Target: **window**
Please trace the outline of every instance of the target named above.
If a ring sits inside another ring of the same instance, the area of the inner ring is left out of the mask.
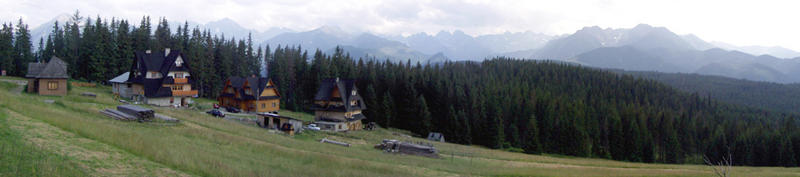
[[[56,81],[48,81],[48,85],[47,85],[49,90],[54,90],[58,89],[58,82]]]
[[[184,77],[183,73],[179,72],[177,73],[175,73],[175,78],[184,78]]]
[[[356,91],[355,89],[351,91],[351,95],[354,96],[355,96],[357,92]]]
[[[273,102],[272,105],[273,108],[276,107],[277,104]]]
[[[262,103],[261,106],[262,108],[266,108],[266,104],[264,103]]]
[[[245,88],[245,94],[248,95],[253,95],[251,89],[247,88],[246,90]]]
[[[147,72],[146,78],[150,79],[155,78],[162,78],[162,74],[158,72],[150,71],[151,72]]]
[[[182,85],[176,85],[172,86],[172,88],[173,91],[178,91],[183,90],[183,89]]]
[[[176,59],[175,63],[177,67],[181,67],[183,63],[183,61],[181,57],[180,56]]]

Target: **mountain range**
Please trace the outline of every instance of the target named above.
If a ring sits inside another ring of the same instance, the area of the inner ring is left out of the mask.
[[[786,83],[800,82],[800,58],[790,59],[783,59],[768,55],[754,55],[734,50],[726,50],[718,48],[712,48],[713,44],[705,42],[694,36],[680,36],[663,27],[654,27],[642,24],[630,29],[602,29],[598,27],[586,27],[568,36],[550,41],[543,47],[535,52],[530,58],[560,60],[572,62],[594,67],[638,71],[654,71],[674,73],[693,73],[722,76],[759,81]]]
[[[317,49],[331,54],[337,46],[350,53],[351,56],[402,61],[408,60],[423,63],[453,60],[467,60],[480,61],[487,57],[504,56],[519,58],[556,60],[572,62],[592,67],[638,71],[653,71],[677,73],[694,73],[760,81],[787,83],[800,82],[800,52],[780,47],[746,46],[736,46],[720,42],[708,42],[692,34],[679,35],[664,27],[655,27],[643,24],[630,28],[613,29],[594,26],[582,28],[571,34],[555,36],[527,31],[474,36],[469,35],[460,30],[439,32],[434,35],[419,33],[406,36],[398,35],[378,35],[367,32],[346,32],[335,26],[324,26],[308,31],[296,31],[286,28],[275,27],[260,31],[245,28],[233,20],[226,18],[202,24],[188,21],[189,26],[207,29],[216,34],[223,34],[227,37],[243,38],[252,33],[253,40],[263,46],[269,45],[273,48],[278,46],[297,45],[312,51]],[[60,25],[70,20],[70,15],[63,14],[32,30],[33,44],[38,49],[38,39],[48,34],[52,29],[53,22],[58,21]],[[176,29],[184,23],[174,22],[169,25]]]

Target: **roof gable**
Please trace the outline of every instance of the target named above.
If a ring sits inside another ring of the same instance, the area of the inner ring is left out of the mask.
[[[238,77],[234,76],[227,79],[225,89],[229,88],[233,89],[235,95],[240,95],[242,100],[268,99],[276,99],[281,98],[277,90],[272,83],[271,79],[267,78],[247,77],[248,78]],[[275,93],[273,95],[264,96],[268,89]],[[252,94],[250,95],[245,94],[245,89],[250,89]],[[223,91],[223,96],[226,94],[224,89]],[[228,96],[234,96],[233,94]]]
[[[189,62],[183,55],[180,50],[172,50],[167,53],[166,51],[151,53],[139,51],[135,52],[135,56],[134,61],[131,66],[131,71],[134,73],[130,73],[127,82],[142,84],[145,89],[145,97],[159,97],[172,96],[171,88],[162,85],[174,83],[174,78],[168,76],[170,71],[181,71],[190,72]],[[146,78],[146,72],[159,72],[163,77],[155,79],[150,79]],[[175,60],[180,57],[183,62],[182,62],[181,66],[176,66]],[[193,83],[191,77],[189,77],[189,84]]]
[[[29,68],[28,66],[29,71],[26,77],[35,78],[68,78],[67,67],[67,63],[57,57],[53,56],[48,63],[29,63]]]
[[[329,79],[325,79],[321,82],[317,93],[314,98],[315,101],[330,101],[337,96],[333,93],[338,93],[338,95],[344,103],[344,107],[346,111],[357,110],[362,110],[367,108],[357,91],[357,87],[355,85],[356,80],[348,79],[331,78]],[[352,101],[356,101],[358,105],[351,105],[350,102]]]

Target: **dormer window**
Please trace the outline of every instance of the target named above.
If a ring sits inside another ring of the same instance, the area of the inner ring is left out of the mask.
[[[183,61],[181,57],[179,56],[178,56],[175,62],[175,64],[177,67],[181,67],[184,62]]]
[[[354,96],[356,95],[356,90],[355,89],[351,91],[351,95]]]

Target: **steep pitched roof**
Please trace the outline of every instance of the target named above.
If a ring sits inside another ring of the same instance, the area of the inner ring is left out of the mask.
[[[67,67],[67,63],[57,57],[53,56],[48,63],[29,63],[28,70],[26,77],[33,78],[68,78]]]
[[[325,79],[321,82],[317,93],[314,98],[315,101],[342,101],[345,105],[342,107],[337,107],[330,105],[316,105],[312,106],[312,109],[318,110],[345,111],[362,110],[367,108],[357,91],[357,87],[355,85],[356,81],[351,79],[328,78],[330,79]],[[341,100],[337,100],[333,96],[334,90],[337,90]],[[358,103],[355,105],[348,104],[352,101],[356,101]]]
[[[245,95],[245,89],[248,88],[253,91],[254,94],[259,95],[258,99],[276,99],[280,98],[280,95],[272,96],[260,96],[261,92],[265,91],[267,89],[274,89],[276,94],[278,94],[277,89],[275,89],[274,85],[268,87],[267,85],[271,80],[268,78],[246,77],[248,78],[239,77],[233,76],[235,77],[229,77],[226,83],[229,82],[231,83],[231,87],[242,97],[235,99],[244,100],[254,100],[258,97],[251,95]],[[232,95],[225,94],[223,89],[223,94],[220,96],[234,96]]]
[[[168,87],[163,87],[164,84],[169,84],[174,83],[174,79],[168,76],[169,71],[184,71],[189,72],[190,70],[189,65],[187,60],[185,60],[180,50],[172,50],[165,56],[165,52],[148,53],[140,51],[135,52],[135,57],[131,67],[131,71],[142,74],[137,75],[135,74],[129,74],[127,82],[142,84],[144,88],[145,96],[148,97],[165,97],[172,96],[172,90]],[[163,78],[153,79],[146,79],[146,72],[160,72]],[[182,58],[183,62],[182,66],[178,66],[174,63],[178,58]],[[190,75],[189,83],[193,85],[193,81]]]
[[[109,82],[114,83],[123,83],[127,82],[127,81],[129,77],[130,72],[126,72],[110,80],[109,81]]]

